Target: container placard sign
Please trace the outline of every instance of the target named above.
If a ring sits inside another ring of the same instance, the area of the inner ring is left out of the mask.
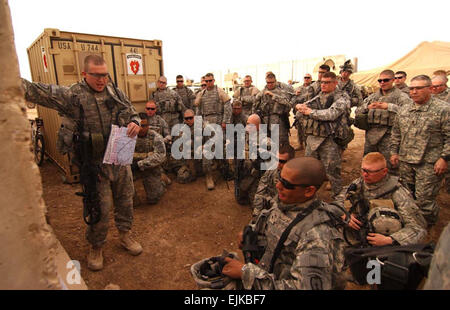
[[[45,49],[44,47],[41,47],[42,60],[43,64],[44,72],[48,72],[48,62],[46,54]]]
[[[128,53],[126,56],[128,72],[128,75],[143,75],[142,60],[142,54]]]

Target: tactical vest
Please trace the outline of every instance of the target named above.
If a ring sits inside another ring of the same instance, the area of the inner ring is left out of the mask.
[[[176,94],[175,92],[168,89],[164,89],[166,90],[158,90],[152,95],[158,106],[158,113],[164,114],[166,113],[170,113],[175,114],[181,112],[181,107],[178,103],[178,101],[175,95]]]
[[[326,122],[313,119],[306,115],[302,117],[302,122],[304,130],[306,135],[312,135],[322,137],[327,137],[332,134],[332,130],[330,122]],[[334,96],[332,95],[328,96],[325,105],[321,105],[320,100],[320,96],[318,95],[314,98],[308,102],[308,106],[314,109],[318,110],[327,109],[333,104],[334,100]]]
[[[184,86],[180,89],[176,87],[175,86],[172,90],[176,92],[181,98],[184,104],[187,108],[192,108],[189,96],[189,92],[187,86]]]
[[[374,127],[382,126],[383,127],[387,126],[388,127],[392,127],[394,123],[395,118],[397,114],[393,112],[387,110],[381,109],[369,109],[367,116],[367,119],[369,126]],[[376,92],[371,99],[371,102],[375,102],[378,101],[391,103],[397,101],[401,93],[398,89],[394,89],[393,92],[386,95],[382,95],[381,91]]]
[[[222,116],[224,112],[224,105],[221,101],[219,96],[219,92],[216,85],[213,90],[203,90],[201,94],[201,102],[202,116],[205,117],[212,115]]]
[[[149,153],[154,151],[154,133],[153,135],[149,129],[145,137],[137,137],[133,159],[134,161],[138,161],[147,158]]]
[[[252,107],[253,103],[251,102],[243,102],[242,99],[243,96],[251,96],[253,90],[253,86],[248,87],[250,88],[242,87],[240,87],[239,92],[239,100],[242,104],[242,108],[245,113],[248,114],[251,112]]]

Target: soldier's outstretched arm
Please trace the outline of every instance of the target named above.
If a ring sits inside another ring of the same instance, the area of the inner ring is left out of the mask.
[[[25,99],[36,104],[44,106],[51,109],[56,110],[61,114],[70,118],[73,118],[72,109],[71,103],[72,95],[68,87],[50,84],[38,83],[33,83],[25,79],[22,79],[22,83],[25,95]]]

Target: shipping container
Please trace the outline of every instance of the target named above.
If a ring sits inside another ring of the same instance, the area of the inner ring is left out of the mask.
[[[144,111],[145,103],[151,93],[156,90],[156,82],[159,76],[163,75],[162,40],[145,40],[61,31],[57,29],[45,29],[43,33],[35,40],[27,50],[33,83],[38,82],[68,86],[81,80],[84,60],[87,55],[94,54],[100,55],[105,59],[112,79],[116,86],[126,93],[139,113]],[[78,181],[78,173],[75,167],[71,165],[68,155],[62,155],[56,150],[57,133],[61,123],[60,117],[56,111],[43,107],[37,106],[38,116],[44,120],[44,136],[46,153],[58,166],[64,173],[66,181],[71,183]]]

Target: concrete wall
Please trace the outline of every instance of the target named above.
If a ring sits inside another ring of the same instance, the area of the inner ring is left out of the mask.
[[[1,71],[0,82],[0,183],[0,289],[61,289],[56,269],[55,257],[57,246],[56,239],[50,228],[46,223],[44,214],[45,206],[42,196],[42,186],[38,168],[34,162],[30,147],[30,127],[26,115],[26,107],[21,88],[21,83],[19,77],[19,69],[14,42],[14,38],[8,1],[0,0],[0,65]]]

